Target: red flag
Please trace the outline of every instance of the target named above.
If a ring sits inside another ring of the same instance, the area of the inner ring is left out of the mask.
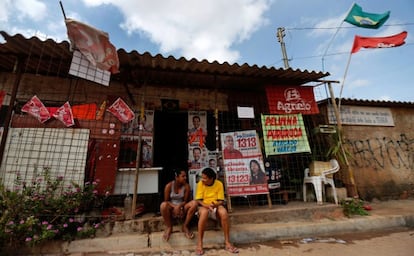
[[[117,117],[122,123],[127,123],[134,119],[135,118],[135,114],[134,113],[124,101],[120,98],[118,98],[107,110]]]
[[[67,28],[67,33],[73,47],[78,49],[92,64],[100,69],[109,71],[114,74],[119,72],[119,61],[116,49],[110,42],[108,33],[98,30],[90,26],[74,20],[70,19],[66,19],[65,21]]]
[[[72,112],[69,102],[67,102],[59,108],[53,115],[54,117],[64,123],[66,127],[69,127],[75,125]]]
[[[406,42],[404,41],[407,36],[407,33],[408,32],[404,31],[398,34],[386,37],[361,37],[356,35],[355,37],[353,46],[351,52],[352,53],[358,52],[361,48],[385,48],[396,47],[404,44]]]
[[[37,96],[35,95],[22,107],[21,111],[29,114],[33,116],[39,120],[42,123],[46,122],[50,117],[50,113]]]

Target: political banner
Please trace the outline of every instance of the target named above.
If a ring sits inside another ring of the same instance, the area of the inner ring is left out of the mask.
[[[268,86],[265,88],[269,107],[269,112],[272,114],[299,114],[297,113],[306,114],[318,114],[319,110],[314,96],[313,87],[309,86]]]
[[[310,148],[302,115],[300,114],[294,114],[290,115],[261,115],[262,122],[263,136],[266,156],[273,155],[296,153],[306,152],[310,152]]]
[[[223,150],[222,153],[224,165],[226,181],[227,186],[226,190],[229,196],[238,196],[260,194],[264,194],[268,193],[267,177],[265,172],[259,138],[255,130],[248,130],[246,131],[230,132],[221,134],[221,141]]]

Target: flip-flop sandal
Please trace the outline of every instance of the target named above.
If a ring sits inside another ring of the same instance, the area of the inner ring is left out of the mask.
[[[186,238],[190,239],[190,240],[194,238],[195,237],[194,233],[190,231],[191,232],[185,232],[185,234]]]
[[[229,246],[231,247],[226,247],[226,251],[227,251],[231,253],[235,253],[233,254],[239,253],[239,249],[233,246]]]
[[[204,253],[203,249],[197,248],[195,252],[196,255],[199,256],[204,255]]]
[[[167,231],[164,232],[162,237],[163,241],[168,242],[168,241],[170,238],[171,233],[170,233]]]

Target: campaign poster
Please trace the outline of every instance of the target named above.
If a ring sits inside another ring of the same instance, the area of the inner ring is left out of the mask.
[[[153,134],[154,118],[154,110],[146,110],[145,109],[144,114],[141,118],[141,115],[140,110],[136,110],[135,112],[134,110],[135,118],[130,122],[122,125],[121,133],[124,135],[138,136],[139,135],[139,131],[141,128],[141,135],[146,136],[152,136]]]
[[[261,116],[263,132],[263,136],[266,156],[273,155],[308,152],[311,152],[303,119],[301,114],[292,114],[290,115],[263,115]]]
[[[209,160],[209,152],[205,144],[207,133],[207,111],[188,111],[188,130],[187,134],[188,138],[188,162],[189,168],[188,181],[193,193],[193,198],[195,195],[195,191],[196,185],[200,178],[202,169],[208,166]]]
[[[200,147],[198,143],[194,143],[190,145],[189,146],[189,155],[188,164],[189,162],[188,182],[193,192],[193,197],[195,197],[195,191],[196,185],[200,178],[202,169],[208,166],[208,155],[209,157],[208,151],[206,147]]]
[[[137,149],[139,137],[139,132],[141,128],[141,147],[140,168],[144,168],[153,167],[153,134],[154,114],[154,110],[145,110],[142,118],[140,115],[140,111],[134,111],[135,117],[131,122],[122,125],[121,132],[121,146],[119,162],[120,167],[134,167],[136,164],[136,159]]]
[[[193,146],[196,144],[200,147],[205,147],[205,141],[207,134],[207,112],[205,111],[189,111],[188,114],[188,142],[189,146]]]
[[[120,151],[118,159],[118,163],[120,168],[127,168],[136,167],[136,163],[138,142],[139,136],[121,136]],[[141,136],[141,147],[140,168],[144,168],[153,167],[153,136]]]
[[[142,136],[141,139],[141,167],[145,168],[152,167],[153,167],[153,137],[151,136]]]
[[[247,195],[264,194],[268,193],[267,177],[265,171],[262,154],[260,147],[260,142],[256,130],[248,130],[246,131],[230,132],[221,134],[222,154],[226,178],[227,192],[230,196],[240,196]]]

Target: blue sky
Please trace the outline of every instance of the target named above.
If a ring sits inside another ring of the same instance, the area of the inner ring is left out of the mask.
[[[111,42],[118,48],[123,48],[128,51],[136,50],[140,53],[148,52],[153,55],[160,54],[182,58],[234,63],[280,68],[284,67],[280,45],[276,37],[277,27],[284,27],[286,36],[284,38],[290,67],[295,70],[322,71],[332,74],[327,79],[341,82],[334,85],[335,96],[339,98],[341,85],[343,85],[342,98],[414,102],[414,0],[360,0],[356,2],[365,12],[380,13],[391,11],[390,17],[384,26],[376,30],[360,28],[342,22],[354,1],[296,0],[171,0],[62,0],[66,16],[83,22],[109,33]],[[12,34],[20,33],[27,37],[37,36],[41,39],[51,38],[59,41],[68,40],[59,1],[45,0],[1,0],[0,5],[0,29]],[[383,49],[362,49],[351,56],[349,68],[344,81],[346,67],[355,35],[366,36],[390,36],[407,30],[408,34],[405,45],[399,47]],[[315,88],[315,96],[319,99],[327,98],[323,85]]]

